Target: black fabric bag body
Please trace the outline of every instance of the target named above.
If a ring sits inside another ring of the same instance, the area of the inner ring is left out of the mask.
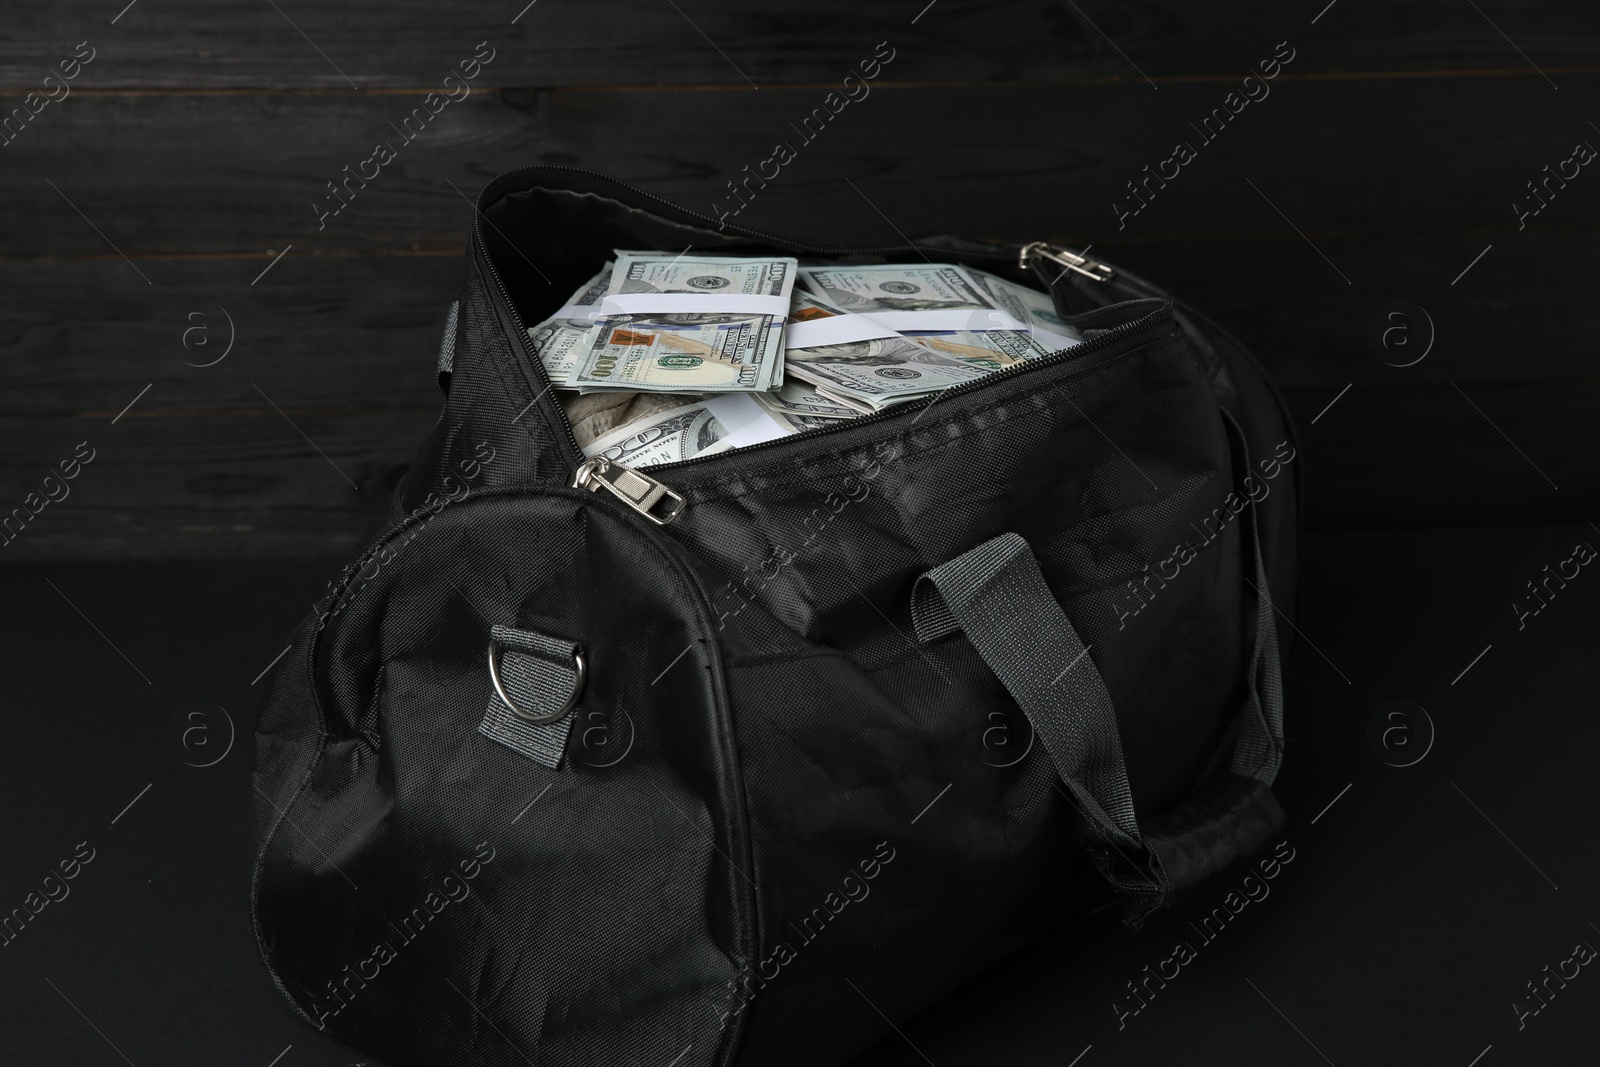
[[[440,363],[448,388],[441,416],[376,530],[273,672],[257,726],[254,927],[279,988],[311,1024],[394,1064],[575,1067],[839,1064],[1013,948],[1115,891],[1137,917],[1267,842],[1283,821],[1268,789],[1282,755],[1279,623],[1292,614],[1299,462],[1281,402],[1249,356],[1224,332],[1138,279],[1045,246],[1024,269],[1017,250],[950,239],[863,250],[824,248],[727,227],[590,172],[541,167],[500,177],[482,193],[459,306]],[[641,471],[587,466],[526,335],[620,248],[965,263],[1050,291],[1083,343],[905,406],[773,442]]]

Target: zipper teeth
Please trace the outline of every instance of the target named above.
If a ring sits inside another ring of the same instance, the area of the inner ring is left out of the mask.
[[[649,192],[588,169],[552,165],[520,168],[499,175],[483,188],[475,205],[474,226],[475,242],[515,325],[526,363],[536,366],[536,379],[544,384],[540,398],[553,387],[541,361],[527,348],[527,327],[484,243],[482,204],[491,190],[520,176],[537,173],[563,173],[598,178],[663,209],[668,213],[768,244],[821,255],[873,254],[910,250],[998,261],[1015,259],[1012,250],[985,250],[967,251],[909,242],[898,245],[863,247],[809,245],[737,225],[719,226],[717,220],[681,206]],[[1091,341],[998,371],[936,394],[923,409],[944,398],[990,385],[1009,375],[1081,357],[1149,325],[1159,313],[1153,313],[1116,328]],[[865,425],[915,409],[911,404],[899,406],[841,422],[843,426],[811,429],[776,440],[749,445],[736,450],[741,454]],[[556,400],[552,406],[557,410],[564,435],[579,463],[586,459],[562,404]],[[676,469],[733,453],[729,452],[657,465],[650,470]]]
[[[648,469],[650,473],[679,469],[737,454],[741,455],[879,422],[918,410],[924,411],[941,400],[969,393],[1023,373],[1077,360],[1148,328],[1158,319],[1162,312],[1158,310],[1115,328],[1087,342],[1034,359],[1024,361],[939,392],[924,403],[902,404],[852,419],[840,420],[841,426],[810,429],[794,434],[741,447],[736,450],[655,465]],[[1091,360],[1082,369],[1087,370],[1098,364],[1099,360]]]

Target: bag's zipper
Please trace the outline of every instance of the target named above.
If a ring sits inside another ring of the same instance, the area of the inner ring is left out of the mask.
[[[735,451],[741,455],[827,434],[835,434],[928,407],[938,400],[973,392],[999,380],[1042,367],[1079,360],[1142,331],[1154,324],[1170,307],[1169,302],[1157,310],[1108,331],[1082,344],[999,370],[939,392],[929,403],[900,405],[853,419],[841,420],[842,426],[816,429],[741,447]],[[686,506],[684,498],[651,475],[668,470],[675,470],[735,453],[725,452],[652,466],[649,473],[598,456],[580,463],[571,484],[594,491],[604,486],[620,501],[655,524],[664,526],[679,516]],[[1089,359],[1082,364],[1086,371],[1098,366],[1101,360]]]
[[[551,384],[540,361],[527,350],[527,328],[488,251],[483,232],[483,203],[497,187],[533,173],[562,173],[597,178],[661,209],[660,215],[671,220],[712,228],[780,248],[823,256],[898,253],[913,251],[992,262],[1013,260],[1010,249],[958,250],[914,243],[871,247],[809,245],[733,224],[729,225],[602,174],[579,167],[537,166],[508,171],[491,181],[479,195],[474,216],[474,239],[514,326],[527,363],[533,364],[547,392]],[[841,426],[814,429],[737,449],[738,454],[840,431],[926,407],[943,398],[984,387],[1005,376],[1077,358],[1142,329],[1155,319],[1159,311],[1118,327],[1087,342],[1033,360],[1029,360],[935,394],[926,404],[905,404],[843,422]],[[579,462],[573,484],[594,490],[604,485],[623,502],[659,525],[672,521],[682,509],[682,499],[659,482],[621,464],[610,463],[609,468],[658,487],[679,501],[664,518],[640,507],[615,483],[619,475],[581,474],[590,465],[558,400],[554,405],[567,440]],[[1019,267],[1026,269],[1033,258],[1045,258],[1096,281],[1107,282],[1115,273],[1110,266],[1039,240],[1023,246],[1015,255]],[[651,470],[673,469],[735,453],[726,452],[659,465]],[[649,502],[652,509],[663,496],[659,493]],[[628,494],[639,484],[629,481]]]
[[[744,446],[736,450],[652,466],[652,472],[676,469],[734,454],[742,455],[764,449],[827,434],[834,434],[925,409],[940,401],[973,392],[1005,379],[1040,368],[1079,360],[1147,328],[1164,312],[1157,310],[1099,335],[1090,340],[1045,356],[1023,361],[946,389],[934,395],[926,404],[915,402],[897,405],[852,419],[840,420],[841,426],[814,429]],[[1084,369],[1092,367],[1095,361],[1088,361]]]
[[[576,470],[571,485],[592,492],[604,487],[621,502],[656,525],[666,525],[678,516],[685,506],[685,499],[662,483],[638,470],[601,456],[586,459]]]

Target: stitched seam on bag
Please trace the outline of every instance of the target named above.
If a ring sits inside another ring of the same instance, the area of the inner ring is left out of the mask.
[[[788,482],[816,483],[853,475],[857,470],[840,470],[819,474],[807,474],[795,469],[795,460],[791,458],[751,469],[743,469],[721,480],[682,487],[691,505],[738,499],[768,492],[768,487],[750,488],[739,491],[715,493],[716,489],[771,472],[781,472]],[[955,437],[912,452],[909,442],[911,434],[918,431],[906,430],[895,436],[842,448],[816,456],[806,456],[803,461],[808,465],[840,460],[856,455],[872,462],[872,449],[883,440],[901,441],[906,447],[901,455],[928,456],[961,443],[973,434],[985,432],[993,427],[979,427],[960,430],[958,418],[930,424],[930,428],[944,427],[961,431]],[[1043,391],[1018,393],[1019,397],[1044,399],[1065,392],[1077,382],[1062,382]],[[1004,422],[1032,418],[1053,413],[1053,409],[1042,403],[1032,409],[1007,418]],[[1073,392],[1074,397],[1088,396],[1112,383],[1102,383],[1091,388]],[[1135,349],[1122,355],[1127,358],[1137,354],[1148,356],[1156,353]],[[1147,362],[1146,366],[1156,366],[1172,356]],[[701,494],[702,484],[713,493]],[[971,418],[969,413],[960,419]]]
[[[380,665],[373,684],[373,696],[368,706],[366,715],[371,721],[370,729],[358,726],[357,734],[370,745],[374,753],[380,752],[380,733],[378,726],[383,680],[389,664],[385,662]]]
[[[707,631],[705,637],[696,639],[707,646],[707,657],[712,660],[709,683],[713,704],[713,731],[722,737],[724,758],[732,762],[725,775],[713,775],[715,781],[727,780],[727,815],[731,824],[728,831],[729,847],[739,852],[744,867],[735,871],[750,887],[749,906],[738,933],[744,957],[733,967],[736,979],[754,972],[753,960],[758,956],[763,922],[763,900],[757,884],[756,856],[733,697],[727,682],[729,663],[721,656],[721,646],[709,629],[713,607],[702,583],[687,563],[675,557],[668,543],[659,542],[642,531],[634,530],[670,571],[683,600],[694,600],[699,624]],[[718,1043],[718,1061],[725,1067],[732,1064],[743,1041],[746,1019],[743,1011],[734,1026],[724,1031]],[[736,900],[740,892],[739,879],[730,878],[730,893]],[[588,520],[587,508],[580,508],[586,524]],[[719,718],[715,711],[719,702],[723,713]],[[728,855],[729,866],[736,866],[734,858]]]
[[[824,647],[796,654],[781,652],[751,656],[726,664],[731,668],[754,668],[771,665],[779,665],[816,659],[838,659],[865,673],[872,673],[922,657],[922,649],[929,646],[919,645],[881,658],[867,661],[858,658],[846,650]],[[933,645],[941,642],[929,642]]]
[[[318,627],[311,636],[306,661],[306,676],[318,727],[317,744],[300,779],[282,806],[278,807],[269,797],[264,797],[276,809],[276,816],[256,856],[252,874],[250,896],[252,928],[263,962],[277,986],[296,1012],[319,1030],[324,1028],[312,1019],[288,990],[271,959],[262,933],[259,910],[260,882],[265,872],[266,858],[274,845],[279,831],[286,820],[288,811],[306,791],[316,769],[324,758],[330,739],[326,717],[316,686],[316,650],[324,627]]]
[[[324,731],[320,736],[318,746],[294,792],[287,803],[277,810],[277,817],[268,833],[255,865],[252,877],[250,894],[252,929],[260,955],[275,985],[290,1003],[293,1010],[319,1031],[326,1031],[325,1026],[312,1018],[291,993],[272,960],[261,929],[260,908],[260,883],[265,870],[265,860],[276,839],[279,830],[288,817],[288,811],[304,793],[316,769],[323,760],[330,736]]]
[[[730,669],[739,668],[753,668],[823,658],[846,660],[859,667],[860,663],[844,650],[818,646],[808,648],[757,654],[725,661],[725,665]]]

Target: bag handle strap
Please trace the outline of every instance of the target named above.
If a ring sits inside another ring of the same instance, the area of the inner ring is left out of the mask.
[[[1100,843],[1090,847],[1092,859],[1105,878],[1132,898],[1127,921],[1136,926],[1179,893],[1266,844],[1283,827],[1285,816],[1269,789],[1282,758],[1282,685],[1275,626],[1252,504],[1248,535],[1257,610],[1254,645],[1247,669],[1247,695],[1230,768],[1167,811],[1140,824],[1134,812],[1113,702],[1091,655],[1048,587],[1026,539],[1015,533],[1004,533],[921,575],[912,589],[912,615],[918,638],[925,643],[961,631],[1025,712],[1074,802]],[[1230,418],[1230,438],[1248,467],[1241,434]]]
[[[1047,586],[1027,542],[1017,533],[1005,533],[920,576],[912,589],[912,617],[919,640],[926,643],[961,630],[1028,716],[1080,811],[1102,838],[1118,847],[1143,851],[1143,841],[1135,815],[1112,700],[1086,648]]]

